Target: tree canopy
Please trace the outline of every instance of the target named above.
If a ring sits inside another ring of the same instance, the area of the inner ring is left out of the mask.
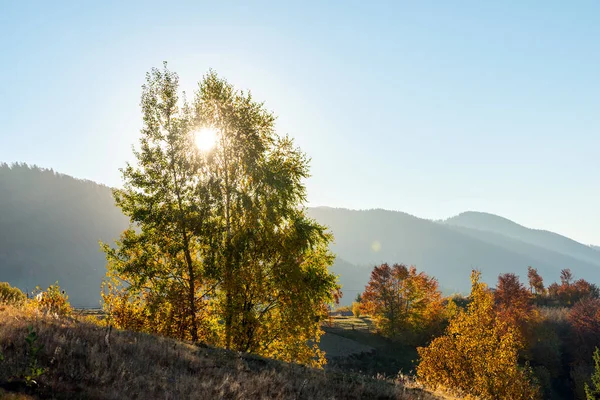
[[[494,296],[484,283],[480,283],[480,271],[473,271],[471,278],[472,288],[468,309],[460,312],[451,320],[445,334],[433,340],[429,346],[417,349],[421,359],[416,372],[420,379],[434,387],[440,386],[449,389],[458,390],[485,399],[539,399],[539,388],[532,382],[530,372],[518,365],[518,351],[525,346],[518,331],[504,319],[497,316],[494,303]]]
[[[362,307],[365,312],[373,317],[379,331],[386,336],[394,338],[402,334],[424,333],[433,325],[440,321],[443,309],[441,293],[438,288],[437,280],[427,275],[423,272],[418,272],[414,266],[408,267],[401,264],[395,264],[391,267],[386,263],[379,266],[375,266],[371,274],[371,278],[361,298]]]
[[[328,248],[332,235],[305,214],[306,189],[303,180],[309,176],[308,158],[288,138],[275,133],[275,116],[248,93],[239,91],[211,70],[203,79],[191,104],[179,96],[178,76],[165,67],[161,70],[153,69],[148,75],[142,93],[143,126],[135,163],[123,168],[124,188],[114,192],[116,201],[132,224],[113,248],[103,244],[109,262],[104,294],[105,305],[116,325],[193,340],[200,340],[239,351],[255,353],[291,361],[320,365],[325,360],[317,345],[321,332],[318,321],[325,315],[327,304],[335,302],[339,292],[336,277],[327,270],[335,258]],[[198,135],[208,130],[215,135],[214,147],[200,149],[194,145]]]

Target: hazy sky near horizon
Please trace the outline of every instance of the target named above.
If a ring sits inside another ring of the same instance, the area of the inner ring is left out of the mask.
[[[0,1],[0,162],[22,161],[113,186],[121,185],[118,169],[131,159],[131,146],[137,142],[141,123],[139,100],[145,73],[165,60],[180,76],[182,87],[190,94],[210,67],[241,89],[248,89],[278,115],[278,131],[290,134],[313,161],[308,184],[310,204],[360,209],[379,208],[399,210],[430,219],[445,218],[470,209],[498,214],[530,227],[555,231],[585,243],[600,244],[600,3],[596,1],[411,2],[357,1],[156,2],[152,1]]]

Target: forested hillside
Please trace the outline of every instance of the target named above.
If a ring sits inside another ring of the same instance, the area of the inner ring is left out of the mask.
[[[75,179],[55,172],[21,164],[9,166],[3,163],[0,167],[0,281],[6,281],[25,290],[32,291],[37,284],[44,288],[58,280],[60,285],[68,292],[75,306],[99,306],[100,281],[105,273],[105,255],[99,251],[98,240],[113,241],[128,224],[127,220],[114,204],[110,188],[93,182]]]
[[[480,268],[485,282],[493,283],[500,273],[514,271],[524,279],[528,265],[535,266],[547,281],[557,281],[561,269],[570,268],[576,276],[595,282],[600,282],[600,251],[551,232],[535,231],[490,214],[466,213],[440,223],[418,218],[404,213],[381,210],[356,211],[323,207],[309,209],[309,215],[330,228],[336,238],[332,249],[338,255],[332,271],[340,276],[344,294],[341,304],[349,304],[358,293],[363,291],[373,265],[392,260],[416,265],[437,278],[446,293],[469,290],[468,276],[472,268]],[[98,241],[112,242],[129,223],[114,203],[110,188],[90,181],[80,180],[48,170],[22,164],[10,166],[0,165],[0,280],[30,291],[37,285],[44,287],[58,280],[76,306],[98,306],[100,285],[105,272],[105,256],[99,250]]]
[[[444,292],[467,292],[469,283],[465,278],[473,268],[481,268],[483,280],[492,285],[500,273],[513,272],[525,278],[528,266],[534,266],[548,282],[557,280],[561,269],[570,268],[579,277],[595,282],[600,282],[600,256],[593,257],[595,252],[589,247],[554,233],[531,230],[500,217],[489,214],[482,215],[483,219],[471,218],[469,226],[454,225],[463,219],[450,219],[441,223],[418,218],[405,213],[383,210],[372,210],[358,211],[325,207],[311,208],[309,214],[318,221],[330,227],[336,239],[332,249],[339,257],[333,270],[340,275],[345,291],[344,304],[349,304],[357,293],[363,290],[373,265],[391,260],[396,260],[419,267],[437,278]],[[511,228],[518,227],[517,234],[506,227]]]
[[[506,236],[523,242],[567,255],[588,262],[594,263],[600,265],[600,253],[594,250],[593,246],[588,246],[575,241],[571,239],[555,233],[543,230],[529,229],[505,218],[500,217],[492,214],[479,212],[465,212],[444,221],[447,225],[463,227],[473,229],[477,231],[492,232]]]

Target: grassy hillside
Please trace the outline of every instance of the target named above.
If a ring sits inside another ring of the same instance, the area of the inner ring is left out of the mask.
[[[394,376],[400,371],[405,374],[410,374],[414,372],[418,358],[416,347],[406,344],[401,341],[388,339],[377,333],[375,326],[369,317],[356,318],[352,317],[339,316],[332,318],[330,323],[324,325],[325,334],[321,339],[320,348],[327,352],[328,363],[327,368],[338,369],[351,372],[358,372],[369,375],[383,374],[387,376]]]
[[[74,318],[57,318],[31,314],[11,306],[0,306],[0,313],[0,334],[0,350],[4,355],[4,361],[0,361],[0,394],[16,398],[99,399],[192,399],[196,398],[219,399],[435,399],[429,393],[404,387],[391,380],[375,379],[364,375],[343,373],[335,370],[323,371],[218,349],[197,346],[169,339],[124,331],[112,331],[108,336],[106,328]],[[47,371],[35,380],[39,383],[28,389],[19,378],[30,362],[30,352],[25,340],[30,326],[37,334],[38,338],[34,345],[43,347],[36,359],[37,365]],[[23,397],[15,393],[27,393],[35,397]]]

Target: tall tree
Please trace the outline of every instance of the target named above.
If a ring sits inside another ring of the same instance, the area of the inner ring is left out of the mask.
[[[211,237],[211,268],[215,268],[221,280],[221,308],[225,323],[224,347],[244,351],[274,353],[281,346],[289,347],[291,341],[296,341],[294,352],[304,347],[304,343],[320,335],[317,320],[323,316],[326,302],[333,302],[338,291],[336,279],[326,268],[333,263],[333,257],[327,248],[332,238],[321,225],[306,217],[302,204],[306,202],[306,190],[303,181],[309,174],[307,156],[294,146],[290,138],[277,136],[274,127],[275,117],[260,103],[255,102],[250,94],[238,91],[211,71],[200,84],[194,106],[196,124],[209,127],[216,132],[217,146],[207,154],[207,163],[212,181],[213,219],[216,234]]]
[[[532,328],[530,323],[537,319],[537,312],[533,305],[533,298],[531,293],[519,280],[518,276],[512,273],[508,273],[499,275],[498,282],[494,295],[498,317],[504,320],[508,325],[518,327],[524,339],[529,336],[527,330]]]
[[[528,279],[531,293],[539,296],[544,294],[545,290],[544,286],[543,279],[539,274],[537,270],[529,266],[528,269]]]
[[[317,346],[321,331],[319,321],[325,314],[327,304],[336,301],[340,289],[328,268],[335,259],[327,248],[332,238],[325,228],[305,216],[306,189],[303,182],[308,175],[308,159],[289,138],[277,136],[274,127],[275,117],[247,93],[241,92],[212,72],[204,76],[191,106],[177,100],[177,76],[166,69],[162,71],[153,70],[147,86],[159,88],[156,96],[145,89],[142,104],[145,124],[137,166],[124,169],[125,189],[117,194],[117,200],[136,225],[123,236],[116,249],[106,248],[114,282],[134,279],[125,292],[136,293],[137,298],[114,303],[121,306],[124,315],[153,315],[153,326],[162,326],[157,321],[181,321],[181,317],[173,318],[158,311],[149,300],[164,299],[168,310],[179,310],[174,300],[186,292],[190,330],[202,333],[199,338],[232,349],[276,357],[286,360],[318,365],[325,361]],[[200,151],[193,146],[194,139],[209,131],[215,140],[214,146],[206,146]],[[130,309],[133,303],[143,311],[135,313]],[[158,270],[162,279],[155,283]]]
[[[568,269],[562,269],[560,273],[560,279],[562,284],[567,286],[570,285],[573,279],[573,276],[571,270],[567,268]]]
[[[198,228],[208,211],[208,205],[199,188],[203,175],[204,162],[195,149],[192,136],[193,120],[190,108],[186,103],[180,104],[178,75],[168,70],[166,64],[162,70],[154,69],[147,74],[141,100],[143,119],[139,149],[133,151],[138,163],[128,164],[121,170],[124,182],[123,189],[115,190],[114,195],[117,204],[132,223],[132,227],[124,233],[116,249],[103,245],[109,264],[109,271],[121,279],[111,282],[110,289],[121,289],[121,294],[144,299],[143,303],[152,304],[153,309],[170,308],[179,303],[182,308],[176,312],[181,323],[177,331],[194,341],[198,340],[197,311],[198,293],[202,271],[197,255],[200,242]],[[114,299],[104,296],[107,305],[115,307]],[[120,281],[125,281],[128,287],[119,286]]]

